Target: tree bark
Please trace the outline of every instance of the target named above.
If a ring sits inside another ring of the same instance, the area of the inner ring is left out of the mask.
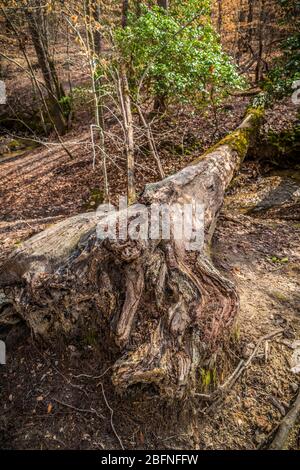
[[[252,110],[237,130],[224,139],[210,151],[176,174],[154,184],[147,185],[139,201],[148,207],[152,204],[181,204],[195,199],[204,205],[204,247],[198,252],[187,252],[184,242],[176,240],[172,230],[170,239],[163,239],[161,233],[157,240],[98,240],[96,228],[99,221],[95,213],[82,214],[58,223],[23,243],[0,268],[0,284],[13,305],[14,311],[24,319],[35,334],[49,340],[56,340],[58,334],[84,336],[87,331],[96,331],[103,351],[109,352],[112,363],[112,381],[119,393],[138,384],[151,385],[162,395],[170,398],[186,396],[195,392],[201,381],[201,370],[208,359],[213,364],[227,340],[229,330],[238,312],[239,300],[234,284],[218,272],[211,261],[209,249],[217,217],[222,205],[225,191],[238,169],[258,128],[261,112]]]

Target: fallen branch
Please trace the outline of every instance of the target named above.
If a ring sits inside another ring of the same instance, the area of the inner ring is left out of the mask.
[[[262,89],[260,88],[252,88],[254,89],[245,90],[243,91],[230,93],[230,96],[239,97],[249,97],[257,95],[262,92]]]
[[[282,420],[278,428],[278,430],[273,441],[272,442],[269,447],[269,450],[283,450],[288,448],[290,434],[300,416],[300,390],[295,402],[290,410]]]
[[[219,388],[214,392],[210,395],[196,393],[195,396],[203,399],[208,402],[212,403],[206,411],[210,411],[218,405],[222,401],[224,397],[232,388],[244,371],[249,367],[256,355],[261,345],[266,341],[279,335],[283,333],[284,330],[282,328],[261,337],[258,341],[252,353],[247,361],[241,360],[236,368],[233,372]]]
[[[224,390],[228,390],[229,389],[233,386],[244,371],[248,368],[252,361],[255,357],[262,343],[278,335],[283,333],[284,330],[282,328],[261,337],[258,341],[252,353],[248,359],[247,360],[247,361],[242,360],[239,364],[238,366],[233,373],[220,388],[220,389]]]

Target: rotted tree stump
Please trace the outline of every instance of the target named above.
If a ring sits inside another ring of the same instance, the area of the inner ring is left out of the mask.
[[[160,394],[171,398],[186,396],[196,390],[201,368],[208,358],[215,357],[228,337],[229,329],[237,315],[239,304],[237,292],[233,283],[223,277],[213,265],[209,255],[209,248],[217,217],[222,205],[225,191],[241,164],[260,124],[262,113],[258,110],[250,110],[240,127],[203,156],[181,171],[155,184],[147,185],[139,201],[147,206],[154,203],[168,205],[196,200],[204,204],[204,245],[200,252],[187,252],[184,244],[175,239],[137,240],[99,240],[97,233],[98,217],[96,213],[82,214],[62,221],[24,242],[0,268],[0,285],[11,302],[14,312],[24,319],[34,334],[51,341],[61,334],[67,337],[85,335],[87,331],[96,333],[103,348],[113,353],[112,381],[117,391],[122,392],[135,384],[152,384]]]

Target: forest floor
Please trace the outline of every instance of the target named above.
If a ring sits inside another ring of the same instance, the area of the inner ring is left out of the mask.
[[[239,380],[215,407],[197,398],[183,402],[168,404],[152,394],[129,391],[125,398],[115,395],[109,376],[109,363],[102,362],[97,353],[98,347],[93,338],[66,346],[59,343],[55,350],[35,340],[21,323],[5,334],[8,355],[7,366],[0,366],[0,447],[12,449],[110,449],[114,448],[179,449],[254,449],[266,445],[297,394],[300,375],[291,371],[300,341],[300,174],[299,167],[290,171],[282,170],[248,158],[227,194],[214,236],[213,251],[215,263],[238,287],[241,306],[238,321],[230,342],[231,370],[240,360],[249,358],[261,337],[280,330],[278,335],[262,342],[261,347]],[[72,161],[59,146],[32,149],[18,155],[5,155],[0,158],[1,197],[0,218],[0,262],[23,240],[58,220],[82,211],[94,210],[102,185],[101,164],[92,172],[88,128],[80,129],[79,124],[65,139],[73,154]],[[180,118],[180,131],[171,133],[166,127],[160,151],[166,174],[178,171],[239,123],[247,105],[247,99],[235,99],[220,111],[218,132],[211,114],[205,117],[191,116],[182,111]],[[278,126],[278,115],[284,116],[280,121],[280,128],[290,124],[296,114],[289,104],[281,103],[267,114],[266,129]],[[109,161],[110,187],[112,196],[125,193],[124,163]],[[137,160],[139,172],[138,190],[147,182],[159,179],[153,166],[140,155]],[[291,448],[300,448],[300,432],[297,428]],[[182,126],[183,121],[190,122],[183,135]]]

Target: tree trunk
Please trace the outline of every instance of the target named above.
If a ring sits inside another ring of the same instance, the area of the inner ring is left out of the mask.
[[[135,174],[134,141],[133,116],[132,114],[131,101],[125,64],[121,64],[120,71],[120,97],[121,107],[123,118],[125,137],[126,156],[127,166],[127,192],[128,204],[130,205],[136,202]]]
[[[109,351],[112,362],[112,381],[119,393],[136,384],[150,384],[163,396],[172,398],[194,393],[201,381],[201,370],[208,359],[212,364],[228,339],[228,331],[238,312],[238,296],[234,284],[223,277],[211,263],[209,248],[217,217],[222,205],[225,191],[238,169],[258,128],[261,112],[251,110],[239,128],[203,156],[181,171],[157,183],[147,185],[139,201],[149,208],[150,204],[180,204],[196,200],[204,204],[204,246],[200,251],[188,252],[184,242],[175,239],[173,226],[170,239],[163,239],[161,232],[155,240],[142,239],[132,240],[98,240],[96,227],[99,219],[95,213],[81,214],[54,225],[23,243],[0,269],[0,287],[5,287],[5,295],[10,298],[15,310],[27,323],[35,335],[55,340],[58,334],[83,336],[89,331],[96,331],[103,351]],[[120,221],[124,212],[118,214]]]
[[[265,0],[261,0],[260,5],[259,23],[258,26],[258,44],[257,61],[255,73],[255,82],[258,83],[261,81],[263,73],[263,62],[264,44],[264,40],[265,18],[265,14],[266,16],[265,7]]]
[[[165,9],[168,9],[169,7],[169,0],[159,0],[157,1],[158,5],[159,6]]]
[[[166,110],[166,102],[164,94],[157,94],[154,99],[153,110],[154,114],[163,114]],[[157,2],[158,6],[166,10],[170,9],[169,8],[169,0],[157,0]],[[156,78],[158,82],[162,80],[161,77]]]
[[[122,26],[124,29],[127,25],[128,15],[129,5],[129,1],[127,0],[123,0],[122,7]]]
[[[251,47],[252,40],[253,30],[253,8],[253,4],[252,0],[248,0],[248,6],[247,29],[247,37],[248,43]]]
[[[221,35],[222,30],[223,16],[222,0],[218,0],[218,13],[217,30],[219,35]]]
[[[102,52],[102,37],[101,32],[97,29],[95,29],[93,35],[94,33],[94,49],[97,56],[100,57]],[[94,1],[93,10],[93,16],[95,20],[97,25],[100,25],[101,19],[101,8],[99,0]]]
[[[63,135],[67,129],[67,122],[60,104],[60,101],[65,95],[63,88],[59,80],[54,63],[50,57],[46,31],[44,27],[45,23],[43,8],[40,4],[40,2],[36,2],[36,8],[32,11],[28,9],[26,13],[27,20],[30,33],[37,57],[39,66],[42,72],[46,87],[48,92],[50,112],[57,130],[60,135]]]

